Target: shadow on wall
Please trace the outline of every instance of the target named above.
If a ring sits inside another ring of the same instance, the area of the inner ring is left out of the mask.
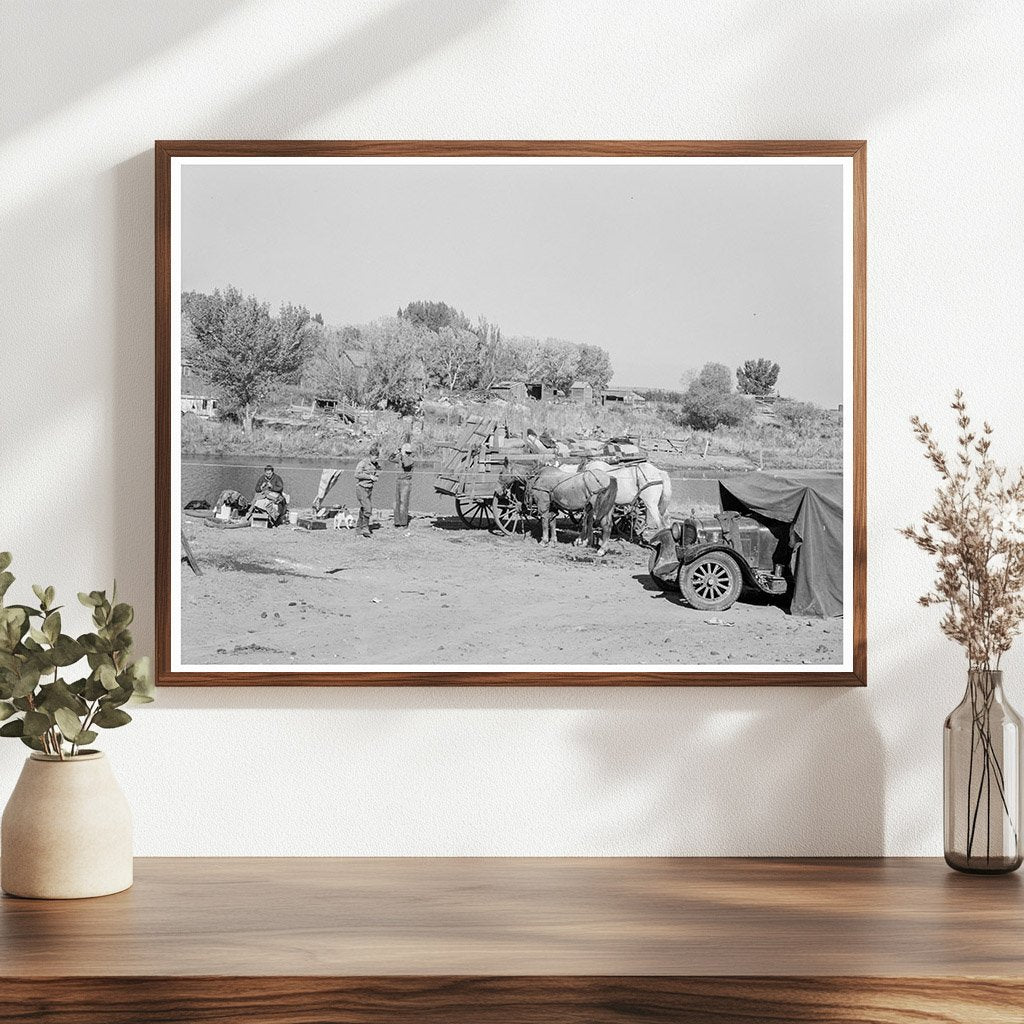
[[[8,81],[33,82],[32,92],[22,92],[22,101],[5,102],[0,108],[0,138],[5,138],[61,110],[73,106],[80,97],[103,86],[203,31],[219,17],[239,6],[237,0],[207,0],[203,3],[149,5],[143,14],[131,0],[92,0],[84,4],[57,4],[48,6],[32,3],[11,3],[2,6],[3,37],[20,42],[5,52],[5,70]]]
[[[219,112],[213,120],[221,137],[231,137],[233,125],[250,122],[254,111],[259,111],[259,137],[292,136],[299,127],[316,117],[339,110],[352,100],[448,46],[509,6],[507,0],[461,0],[457,5],[445,0],[405,0],[376,13],[373,17],[314,56],[267,80],[237,103]]]
[[[152,417],[153,345],[153,155],[149,150],[119,164],[111,173],[117,228],[115,245],[115,374],[113,380],[113,435],[119,453],[114,466],[114,494],[131,495],[146,514],[119,516],[114,523],[115,577],[132,582],[130,598],[139,610],[153,608],[153,516],[142,496],[152,494],[153,464]],[[304,62],[271,79],[239,103],[206,119],[206,131],[212,137],[231,137],[237,125],[251,123],[254,111],[258,113],[261,136],[287,135],[305,121],[339,107],[447,45],[505,7],[487,0],[472,0],[455,8],[442,0],[408,0],[383,11]],[[152,616],[142,614],[137,629],[139,650],[153,649]],[[167,134],[162,126],[155,126],[156,133]]]
[[[706,855],[710,851],[739,856],[847,856],[880,854],[884,841],[885,788],[883,746],[862,690],[725,688],[673,691],[650,703],[642,692],[610,713],[587,716],[573,737],[592,766],[595,797],[606,805],[601,832],[590,837],[590,845],[614,854],[626,845],[684,856]]]
[[[806,8],[749,6],[733,27],[734,45],[761,51],[764,60],[745,62],[747,81],[736,84],[736,105],[754,112],[759,137],[812,138],[863,138],[871,122],[884,118],[892,110],[911,104],[924,94],[945,88],[950,70],[946,62],[935,60],[936,46],[968,19],[979,21],[987,12],[947,0],[927,5],[889,5],[881,12],[868,13],[854,5],[842,10],[833,5],[831,16],[808,17]],[[765,103],[765,97],[783,97],[784,102]],[[743,64],[736,63],[737,74],[742,74]],[[811,53],[819,55],[814,61],[806,58]]]
[[[640,848],[679,853],[880,853],[886,836],[885,802],[907,808],[921,785],[930,793],[941,773],[941,716],[909,691],[899,705],[907,711],[883,738],[870,715],[878,690],[767,689],[595,690],[338,689],[250,690],[213,688],[204,690],[164,690],[148,715],[176,709],[235,708],[257,712],[288,708],[339,715],[365,709],[386,718],[396,711],[573,711],[562,740],[587,775],[591,804],[606,811],[586,840],[597,853]],[[90,403],[104,409],[94,448],[78,465],[54,467],[52,507],[71,509],[68,495],[106,489],[106,454],[116,449],[110,478],[120,511],[93,527],[103,538],[96,557],[111,566],[140,613],[137,634],[139,650],[152,649],[152,444],[153,316],[152,153],[148,149],[97,176],[80,177],[74,166],[43,198],[25,205],[3,228],[17,237],[46,240],[54,252],[33,258],[42,279],[25,304],[34,311],[56,306],[69,318],[114,294],[114,348],[84,355],[73,332],[54,341],[44,355],[74,368],[102,361],[95,377],[105,390]],[[748,63],[752,135],[858,135],[869,120],[942,84],[945,67],[929,58],[935,43],[952,30],[964,9],[950,3],[897,9],[877,18],[848,14],[847,32],[826,21],[823,33],[803,15],[734,22],[731,47],[739,49],[760,35],[766,60]],[[199,95],[208,111],[185,124],[151,115],[153,136],[230,137],[292,135],[320,116],[343,114],[344,106],[465,36],[508,4],[484,1],[402,0],[342,35],[310,40],[312,55],[271,76],[241,99]],[[126,71],[194,38],[238,4],[170,5],[124,26],[125,3],[99,2],[55,8],[49,27],[32,4],[20,15],[79,51],[82,39],[118,23],[117,46],[97,46],[83,75],[51,75],[53,91],[5,109],[0,125],[8,135],[73,104]],[[920,750],[920,736],[935,736],[935,763],[904,763],[887,780],[882,748]],[[912,668],[904,651],[871,649],[871,660],[896,686]],[[93,250],[100,258],[59,295],[48,294],[70,278],[61,265]],[[956,655],[926,649],[917,664],[955,663]],[[86,207],[92,202],[97,222],[112,208],[114,220],[100,237]],[[903,73],[871,77],[866,70],[894,63]],[[823,45],[835,48],[835,60],[806,60]],[[18,378],[28,387],[42,368],[34,363]],[[897,835],[897,849],[914,843],[908,827]],[[21,761],[21,746],[11,743],[5,757]],[[821,97],[828,96],[832,122],[823,120]],[[956,684],[948,699],[946,711],[960,698]],[[784,98],[766,109],[764,95]],[[685,122],[673,134],[687,136]]]
[[[878,855],[884,851],[886,785],[882,739],[870,715],[869,693],[863,690],[807,688],[424,688],[257,688],[163,689],[147,716],[174,709],[251,710],[264,722],[264,712],[296,709],[332,717],[372,713],[363,730],[384,737],[392,730],[405,736],[418,716],[426,730],[437,730],[432,711],[552,713],[551,720],[536,727],[551,732],[551,766],[528,759],[538,751],[510,729],[501,757],[524,768],[515,775],[547,779],[548,793],[541,798],[509,793],[510,804],[562,807],[570,847],[598,855]],[[438,764],[465,756],[463,751],[444,749],[453,739],[428,738],[425,745],[436,748]],[[457,713],[445,731],[459,730]],[[512,833],[499,840],[516,848]],[[423,780],[411,777],[406,784],[415,789]],[[339,734],[347,730],[343,718],[336,721]],[[408,770],[392,760],[392,770]],[[436,839],[424,836],[425,849]],[[399,777],[388,783],[402,789]]]

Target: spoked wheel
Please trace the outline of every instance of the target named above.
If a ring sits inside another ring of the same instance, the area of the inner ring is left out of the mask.
[[[740,595],[742,580],[739,566],[733,557],[719,552],[709,552],[679,570],[679,587],[684,598],[693,608],[704,611],[714,610],[719,611],[729,608]]]
[[[523,498],[514,492],[509,491],[495,494],[492,501],[491,512],[494,521],[501,531],[507,535],[521,537],[531,532],[533,524],[533,517]]]
[[[624,506],[615,506],[613,513],[613,532],[619,537],[633,543],[641,543],[648,524],[647,507],[638,497],[632,504]]]
[[[468,527],[476,529],[490,528],[492,523],[491,508],[491,499],[487,498],[467,499],[456,497],[455,501],[457,514],[463,523]]]

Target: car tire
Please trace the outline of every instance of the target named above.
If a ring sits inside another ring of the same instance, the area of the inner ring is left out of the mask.
[[[742,578],[739,565],[735,559],[724,553],[712,551],[700,556],[692,562],[681,567],[679,574],[679,585],[683,598],[695,609],[703,611],[722,611],[728,609],[738,598],[742,589]]]
[[[658,557],[658,547],[651,547],[649,551],[649,576],[653,583],[659,588],[664,591],[672,591],[677,589],[677,582],[675,573],[669,578],[665,578],[655,575],[654,571],[654,567]]]

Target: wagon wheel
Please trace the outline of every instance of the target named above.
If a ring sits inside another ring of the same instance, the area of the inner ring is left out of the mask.
[[[522,537],[531,532],[533,524],[533,516],[523,497],[511,491],[495,493],[492,501],[491,512],[494,521],[502,532],[510,536]]]
[[[456,497],[455,501],[457,514],[464,524],[471,528],[489,528],[492,522],[490,498],[472,498],[474,499]]]
[[[623,506],[616,505],[613,511],[613,531],[621,538],[634,543],[641,543],[648,524],[647,508],[638,496],[632,504]]]

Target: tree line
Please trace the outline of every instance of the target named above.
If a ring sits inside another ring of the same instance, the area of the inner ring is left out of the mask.
[[[330,327],[304,307],[285,303],[274,317],[267,304],[230,286],[212,293],[189,292],[182,295],[182,317],[189,330],[184,333],[182,358],[196,374],[221,390],[228,406],[236,409],[247,434],[258,410],[284,385],[297,384],[322,397],[393,409],[404,414],[414,409],[428,387],[452,396],[483,390],[502,380],[542,383],[566,392],[575,380],[584,380],[596,390],[607,387],[613,373],[609,352],[599,346],[565,341],[557,338],[505,337],[499,327],[482,317],[473,325],[463,312],[443,302],[416,301],[368,324]]]

